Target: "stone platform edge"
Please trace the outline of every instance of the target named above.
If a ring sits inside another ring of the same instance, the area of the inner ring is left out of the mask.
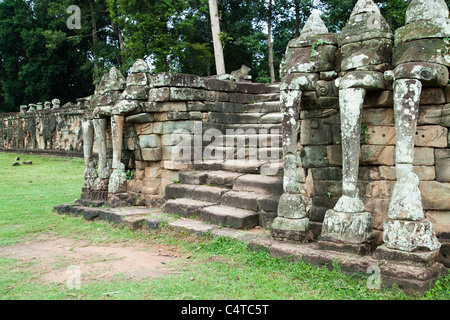
[[[332,269],[338,266],[342,272],[363,277],[379,277],[379,283],[381,287],[390,287],[397,285],[408,294],[418,293],[423,294],[431,288],[439,277],[445,275],[447,268],[439,262],[428,264],[382,260],[374,258],[372,254],[364,255],[321,249],[318,241],[300,244],[289,243],[275,240],[270,237],[270,230],[259,228],[247,230],[238,230],[193,219],[177,217],[163,212],[160,208],[140,207],[125,207],[113,208],[103,206],[101,202],[94,205],[87,206],[76,203],[62,204],[53,208],[59,214],[68,214],[76,216],[81,216],[88,220],[98,219],[108,221],[120,227],[127,227],[134,231],[143,228],[155,230],[166,226],[176,231],[185,232],[198,236],[229,237],[246,243],[249,250],[257,251],[261,250],[265,251],[273,258],[286,258],[296,262],[301,260],[309,264]]]

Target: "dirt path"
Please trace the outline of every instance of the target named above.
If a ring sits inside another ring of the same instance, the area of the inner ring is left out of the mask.
[[[98,281],[108,281],[117,279],[117,275],[127,279],[153,278],[172,274],[176,271],[171,269],[170,264],[183,256],[172,247],[157,245],[150,245],[143,243],[135,242],[131,245],[127,243],[117,243],[96,245],[91,243],[64,238],[41,238],[36,241],[0,248],[0,256],[19,259],[25,262],[34,262],[31,267],[41,274],[40,280],[44,283],[57,283],[66,284],[70,277],[78,272],[81,283],[88,283]]]

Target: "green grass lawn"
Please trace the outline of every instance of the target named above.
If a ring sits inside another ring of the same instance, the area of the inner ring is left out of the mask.
[[[93,299],[196,299],[200,300],[223,299],[262,299],[273,300],[277,299],[352,300],[382,299],[387,300],[410,299],[436,299],[449,300],[449,276],[440,280],[436,287],[422,296],[407,296],[399,289],[368,290],[366,277],[343,274],[338,268],[332,271],[300,262],[294,263],[280,259],[271,258],[264,252],[249,252],[244,243],[228,238],[200,238],[163,228],[157,231],[131,231],[125,228],[117,228],[104,221],[87,221],[79,217],[59,215],[51,211],[55,205],[72,202],[80,196],[84,166],[82,159],[35,156],[20,156],[21,160],[32,160],[34,165],[12,167],[16,154],[0,153],[0,248],[21,243],[28,243],[47,237],[60,237],[86,241],[96,244],[115,243],[129,245],[136,241],[143,242],[151,246],[155,244],[169,245],[184,253],[186,257],[175,261],[171,267],[175,273],[158,278],[134,281],[119,273],[110,281],[99,281],[83,284],[80,289],[70,289],[64,284],[46,284],[39,280],[41,272],[36,268],[38,261],[24,261],[20,259],[0,257],[0,299],[6,300],[17,299]]]

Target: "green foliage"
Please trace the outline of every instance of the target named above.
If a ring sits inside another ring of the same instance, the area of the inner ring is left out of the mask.
[[[134,179],[134,174],[132,170],[128,169],[126,173],[126,176],[127,180],[131,180]]]
[[[314,43],[313,43],[311,48],[310,59],[309,58],[310,62],[317,53],[316,49],[317,49],[318,46],[326,44],[326,42],[324,40],[320,39],[316,39]]]
[[[368,133],[367,135],[368,125],[364,123],[364,118],[362,118],[361,125],[361,134],[360,141],[361,139],[361,144],[368,144],[369,142],[370,135]]]
[[[328,0],[326,1],[319,1],[318,8],[324,12],[323,19],[330,32],[336,32],[342,29],[349,19],[352,11],[358,0]],[[406,11],[409,1],[405,0],[391,0],[387,1],[379,0],[373,0],[380,8],[381,13],[394,31],[405,24]]]

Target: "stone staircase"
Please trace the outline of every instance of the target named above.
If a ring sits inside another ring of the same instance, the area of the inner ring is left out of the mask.
[[[215,151],[198,163],[194,163],[191,170],[180,171],[179,182],[166,186],[165,193],[166,202],[164,210],[168,213],[174,213],[184,217],[196,216],[204,221],[237,229],[249,229],[257,226],[268,227],[276,216],[279,198],[283,192],[283,171],[281,131],[282,115],[280,111],[279,91],[264,95],[263,100],[245,104],[227,103],[223,102],[216,104],[216,112],[209,113],[209,121],[215,124],[215,128],[224,134],[216,138],[214,147]],[[210,147],[208,142],[203,146],[203,151]]]

